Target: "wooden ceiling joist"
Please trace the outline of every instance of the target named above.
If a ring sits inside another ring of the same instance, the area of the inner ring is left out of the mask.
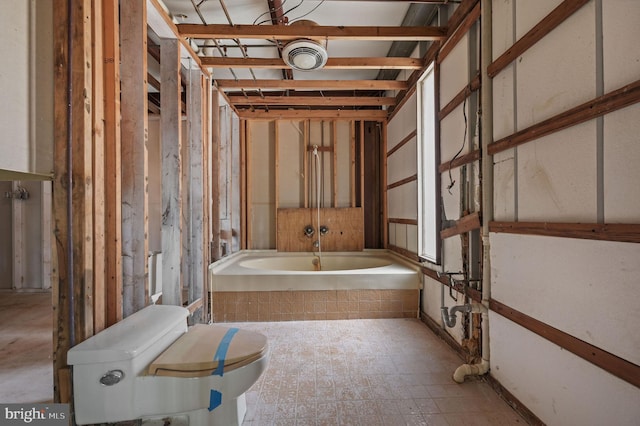
[[[240,80],[222,79],[216,81],[218,87],[223,90],[236,89],[261,89],[304,90],[312,90],[316,89],[323,90],[339,90],[343,89],[350,90],[403,90],[407,88],[407,83],[403,81],[389,80],[272,80],[274,79]]]
[[[412,70],[421,69],[423,65],[422,60],[417,58],[391,57],[370,57],[352,58],[340,57],[338,58],[329,58],[323,68],[326,69],[405,69]],[[232,68],[243,67],[273,69],[287,69],[290,67],[280,58],[242,58],[220,57],[202,57],[201,59],[203,66],[213,68]]]
[[[419,26],[415,27],[367,26],[356,26],[350,27],[338,26],[276,25],[232,25],[211,24],[207,25],[197,24],[181,24],[176,27],[183,38],[206,39],[267,39],[290,40],[301,38],[306,38],[326,40],[364,40],[387,41],[426,41],[441,40],[445,38],[447,33],[447,27]]]
[[[229,101],[235,105],[274,105],[297,106],[372,106],[395,105],[395,97],[342,97],[331,96],[327,97],[295,96],[263,96],[265,97],[253,96],[247,97],[238,95],[228,97]]]
[[[305,109],[301,110],[291,110],[287,109],[279,110],[247,110],[238,110],[239,118],[244,119],[266,120],[287,119],[343,119],[356,120],[379,121],[385,121],[387,117],[387,111],[383,110],[309,110]]]

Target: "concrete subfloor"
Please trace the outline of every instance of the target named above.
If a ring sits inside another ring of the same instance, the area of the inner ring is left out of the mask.
[[[23,292],[1,291],[0,296],[0,362],[0,403],[30,403],[53,402],[53,371],[52,356],[53,346],[52,297],[50,292]]]

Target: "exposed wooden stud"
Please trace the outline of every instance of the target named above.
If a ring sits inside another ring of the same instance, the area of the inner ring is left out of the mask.
[[[93,279],[94,291],[93,303],[94,315],[93,322],[94,334],[106,328],[106,265],[105,261],[106,253],[105,216],[105,168],[104,111],[105,106],[104,97],[104,78],[103,31],[103,9],[102,0],[94,0],[92,10],[92,54],[93,68],[92,97],[94,101],[92,110],[93,146],[93,192],[92,196],[93,204],[93,224],[94,228],[93,235]]]
[[[640,366],[634,364],[622,358],[601,349],[527,315],[492,298],[488,304],[491,310],[549,341],[599,367],[617,377],[637,387],[640,387]]]
[[[388,221],[389,223],[402,224],[414,225],[418,226],[418,220],[416,219],[396,218],[389,218]]]
[[[352,97],[346,96],[328,96],[324,97],[306,96],[263,96],[265,97],[232,95],[228,97],[229,101],[235,105],[275,105],[298,106],[372,106],[395,105],[395,97],[386,97],[356,96]]]
[[[188,73],[187,91],[188,97],[188,139],[189,149],[190,187],[185,189],[189,191],[191,208],[188,212],[190,217],[189,240],[192,249],[189,255],[190,267],[192,272],[190,280],[187,284],[189,289],[189,301],[206,299],[205,282],[208,277],[204,254],[206,250],[204,226],[205,196],[204,148],[203,131],[205,109],[203,103],[203,77],[199,69],[190,69]],[[206,318],[201,314],[193,319],[197,322],[203,322]]]
[[[395,188],[414,181],[417,181],[417,174],[414,174],[414,175],[407,177],[395,182],[391,183],[387,185],[387,190]]]
[[[332,159],[332,191],[333,207],[336,208],[338,207],[338,191],[337,162],[337,121],[332,119],[331,124],[331,147],[333,152]]]
[[[122,207],[121,188],[121,164],[120,67],[119,0],[102,0],[103,11],[104,33],[103,38],[104,110],[105,176],[105,198],[106,220],[105,232],[106,236],[105,258],[107,271],[106,282],[106,325],[111,326],[122,319],[122,222],[121,211]]]
[[[549,33],[561,24],[583,6],[589,2],[589,0],[565,0],[517,41],[492,63],[487,66],[487,73],[490,78],[493,78],[506,67]]]
[[[148,195],[147,191],[148,173],[148,155],[146,146],[148,141],[148,105],[146,77],[147,73],[147,23],[146,0],[133,0],[120,3],[120,18],[121,50],[128,53],[121,56],[121,157],[127,160],[121,162],[122,180],[121,196],[122,202],[122,233],[123,317],[128,316],[146,306],[148,298],[148,286],[146,278],[148,273]]]
[[[211,222],[211,233],[210,250],[211,261],[216,261],[221,257],[220,252],[220,230],[221,232],[219,203],[220,197],[220,158],[221,136],[221,126],[220,107],[219,92],[215,89],[212,93],[211,111],[212,123],[211,152],[211,175],[210,179],[211,183],[211,202],[212,206],[210,224]],[[248,230],[250,227],[250,220],[248,220]]]
[[[292,40],[300,38],[318,38],[324,40],[365,40],[388,41],[423,41],[440,40],[446,38],[447,27],[440,27],[418,26],[413,27],[371,26],[355,26],[351,27],[339,26],[302,26],[290,25],[284,26],[264,25],[233,25],[211,24],[207,25],[197,24],[178,24],[177,28],[180,35],[185,38],[202,39],[267,39]]]
[[[386,111],[382,110],[275,110],[273,109],[268,111],[260,110],[239,110],[238,112],[240,117],[246,119],[263,120],[292,119],[292,120],[305,118],[320,119],[350,119],[374,121],[384,121],[387,115]]]
[[[276,212],[279,206],[279,198],[280,194],[279,187],[280,183],[279,174],[279,163],[280,165],[279,156],[279,128],[280,120],[275,120],[274,125],[274,142],[275,162],[274,166],[275,180],[275,199],[274,201]],[[276,230],[277,226],[278,219],[276,214]]]
[[[356,123],[353,119],[350,122],[350,191],[351,207],[356,207],[356,187],[355,189],[356,181],[355,179],[356,177],[355,169],[356,159],[355,143],[356,139]]]
[[[161,95],[161,141],[162,163],[162,254],[163,304],[182,306],[182,298],[183,278],[181,273],[182,269],[183,251],[182,242],[183,234],[183,189],[182,180],[183,166],[182,155],[181,106],[180,45],[177,40],[167,39],[162,39],[160,43],[161,57],[161,77],[163,89]]]
[[[438,169],[441,174],[451,169],[467,164],[471,163],[480,159],[480,150],[475,150],[471,152],[458,157],[452,161],[448,161],[440,164]]]
[[[303,120],[304,124],[303,132],[304,130],[303,143],[304,148],[303,152],[303,156],[304,190],[304,208],[309,208],[309,182],[310,182],[308,174],[310,169],[309,166],[309,156],[307,153],[310,147],[310,120]]]
[[[351,69],[406,69],[413,70],[422,68],[422,60],[417,58],[395,57],[335,57],[328,59],[322,69],[334,69],[338,70]],[[290,69],[290,66],[284,62],[281,58],[247,58],[225,57],[201,57],[202,66],[212,68],[245,68],[268,69]]]
[[[448,36],[447,40],[438,53],[437,58],[437,62],[440,63],[444,60],[453,49],[467,33],[480,17],[480,3],[477,3],[469,13],[464,18],[454,33]]]
[[[417,133],[416,129],[413,130],[397,144],[387,152],[386,157],[390,156],[401,148],[412,139],[416,137]]]
[[[480,88],[480,76],[478,75],[467,85],[444,107],[439,111],[438,116],[438,120],[442,120],[458,106],[463,103],[466,98],[467,98],[474,92]]]
[[[479,229],[481,225],[480,221],[480,217],[478,211],[473,213],[469,214],[462,217],[456,221],[455,225],[441,230],[440,235],[441,239],[445,239],[453,236],[458,235],[469,232],[476,229]]]
[[[246,120],[240,119],[240,162],[241,182],[240,186],[241,190],[240,199],[241,218],[240,235],[240,249],[247,249],[247,240],[246,236],[247,222],[247,206],[248,202],[247,197],[247,150],[246,146],[247,142],[247,126],[248,124]]]
[[[253,229],[252,223],[253,211],[253,200],[251,188],[253,176],[252,175],[252,170],[253,164],[251,160],[252,139],[251,122],[247,120],[246,137],[246,204],[247,208],[246,217],[246,232],[247,248],[250,249],[253,245],[253,237],[252,233]]]
[[[218,87],[223,90],[234,89],[272,89],[311,90],[315,89],[324,90],[338,90],[342,89],[351,90],[403,90],[407,88],[407,83],[403,81],[389,80],[272,80],[268,79],[246,80],[232,80],[222,79],[216,81]]]
[[[381,169],[382,177],[381,175],[382,205],[382,237],[383,235],[382,247],[386,248],[388,244],[388,194],[386,186],[387,179],[388,155],[381,155]],[[381,153],[387,153],[388,140],[387,129],[387,120],[382,123],[382,142]]]
[[[536,235],[567,238],[573,238],[595,240],[640,243],[640,225],[636,224],[608,223],[610,224],[588,223],[562,223],[540,222],[506,222],[494,221],[489,224],[490,232],[518,234],[525,235]]]
[[[359,207],[364,207],[364,190],[365,186],[364,183],[365,178],[364,169],[364,155],[365,133],[365,121],[360,121],[359,146],[360,182],[360,192]],[[362,219],[364,223],[364,209],[363,212]]]
[[[493,156],[497,153],[566,128],[588,121],[602,115],[613,112],[630,105],[640,102],[640,79],[619,89],[596,98],[541,122],[492,143],[488,147],[488,153]]]

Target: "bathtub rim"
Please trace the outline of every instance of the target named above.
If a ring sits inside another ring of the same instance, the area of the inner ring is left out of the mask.
[[[329,271],[290,271],[253,269],[240,267],[239,262],[244,258],[252,256],[269,257],[284,256],[313,256],[315,252],[280,252],[276,250],[241,250],[214,262],[209,265],[209,273],[210,291],[215,292],[278,291],[346,290],[363,289],[377,289],[381,290],[392,289],[404,290],[409,289],[417,290],[422,289],[422,276],[419,264],[405,258],[390,250],[384,249],[366,249],[362,251],[338,252],[325,252],[323,256],[381,256],[392,259],[392,264],[387,266],[372,268]],[[296,277],[305,281],[304,287],[295,284]]]

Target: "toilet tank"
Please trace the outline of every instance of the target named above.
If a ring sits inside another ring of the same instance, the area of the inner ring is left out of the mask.
[[[110,422],[113,418],[129,419],[127,412],[133,413],[134,382],[137,375],[144,374],[146,367],[181,335],[187,331],[187,317],[190,311],[180,306],[151,305],[135,313],[71,348],[67,354],[67,363],[73,367],[73,388],[76,420],[77,424],[84,424]]]

